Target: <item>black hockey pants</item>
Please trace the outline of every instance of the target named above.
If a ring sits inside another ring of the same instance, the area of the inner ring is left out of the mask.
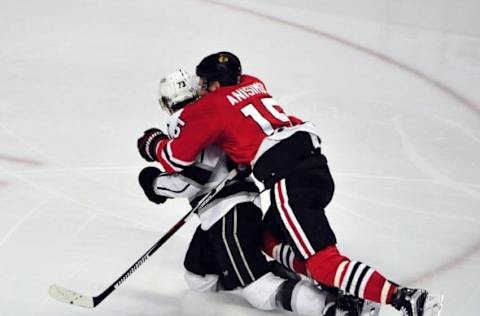
[[[198,275],[215,274],[219,275],[222,287],[226,290],[231,290],[237,287],[244,287],[264,275],[268,270],[266,259],[261,250],[262,211],[252,203],[242,203],[237,205],[207,231],[205,231],[198,227],[192,239],[183,264],[187,270]]]
[[[332,199],[334,190],[334,183],[328,167],[326,158],[322,155],[319,148],[315,148],[311,140],[310,134],[303,132],[298,132],[270,149],[259,159],[254,168],[254,174],[270,189],[270,198],[271,204],[265,218],[266,224],[273,227],[277,225],[281,234],[282,240],[290,244],[299,258],[308,259],[320,250],[330,245],[336,244],[336,238],[325,214],[325,208]]]
[[[287,242],[292,247],[299,258],[308,259],[320,250],[330,245],[336,244],[336,238],[325,214],[325,208],[332,198],[334,187],[327,165],[324,165],[318,168],[304,169],[276,182],[270,192],[270,196],[271,206],[267,212],[265,220],[270,222],[271,226],[279,225],[282,238],[281,239]]]

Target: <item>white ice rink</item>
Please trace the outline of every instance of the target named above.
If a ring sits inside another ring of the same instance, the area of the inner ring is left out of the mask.
[[[137,183],[137,173],[146,165],[136,151],[136,139],[146,128],[165,125],[165,115],[156,103],[157,83],[161,75],[181,67],[192,71],[203,56],[221,50],[231,50],[241,58],[245,72],[262,78],[271,92],[290,113],[316,123],[338,188],[327,212],[339,240],[339,248],[350,258],[364,261],[398,283],[446,294],[444,316],[478,316],[480,303],[480,25],[478,0],[335,0],[218,1],[200,0],[0,0],[0,316],[141,316],[294,315],[287,312],[261,312],[229,294],[201,295],[188,291],[183,279],[183,255],[198,220],[194,218],[94,311],[58,303],[47,296],[48,285],[56,283],[94,296],[107,287],[155,242],[189,209],[185,201],[171,201],[159,207],[147,201]],[[383,308],[381,315],[400,315],[391,308]]]

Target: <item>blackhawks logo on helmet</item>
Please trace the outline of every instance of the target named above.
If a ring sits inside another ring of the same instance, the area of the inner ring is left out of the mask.
[[[220,54],[218,59],[220,63],[227,63],[229,60],[228,56],[224,55],[225,54]]]

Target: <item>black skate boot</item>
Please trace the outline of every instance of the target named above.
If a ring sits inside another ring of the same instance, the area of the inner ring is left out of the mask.
[[[424,304],[428,294],[427,291],[420,289],[414,289],[402,287],[398,287],[393,296],[392,300],[391,305],[398,310],[401,311],[403,316],[423,316],[424,312]]]

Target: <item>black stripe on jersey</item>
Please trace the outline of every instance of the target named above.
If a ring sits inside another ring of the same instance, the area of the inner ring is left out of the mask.
[[[239,192],[245,191],[247,192],[258,193],[259,191],[258,187],[257,187],[253,181],[252,182],[243,180],[239,181],[233,181],[231,182],[218,193],[216,197],[220,198],[229,196]]]
[[[173,193],[181,193],[185,191],[185,190],[191,185],[187,183],[183,189],[179,190],[173,190],[169,188],[157,186],[156,188],[159,190],[172,192]],[[159,177],[166,176],[171,176],[171,174],[160,174]]]
[[[361,284],[362,284],[363,279],[370,268],[369,266],[365,266],[359,277],[355,288],[354,295],[358,297]]]
[[[349,279],[346,286],[345,291],[348,293],[350,293],[350,288],[352,284],[354,278],[357,270],[361,263],[359,262],[355,262],[354,266],[349,276]]]
[[[179,190],[172,190],[168,188],[162,187],[156,187],[158,190],[167,191],[174,193],[181,193],[185,191],[190,185],[191,184],[187,184],[183,189]]]
[[[243,181],[233,181],[228,183],[226,187],[225,187],[213,197],[212,201],[218,199],[224,198],[242,192],[258,193],[259,191],[258,187],[256,186],[254,182],[247,181],[241,180]],[[195,206],[204,196],[203,194],[198,196],[190,202],[191,206]]]
[[[207,183],[212,174],[213,173],[209,170],[204,169],[196,165],[191,165],[186,167],[179,173],[183,176],[203,186]]]
[[[177,163],[173,161],[168,153],[167,146],[165,146],[163,150],[164,153],[167,161],[173,166],[176,168],[182,169],[189,165],[184,165]]]

